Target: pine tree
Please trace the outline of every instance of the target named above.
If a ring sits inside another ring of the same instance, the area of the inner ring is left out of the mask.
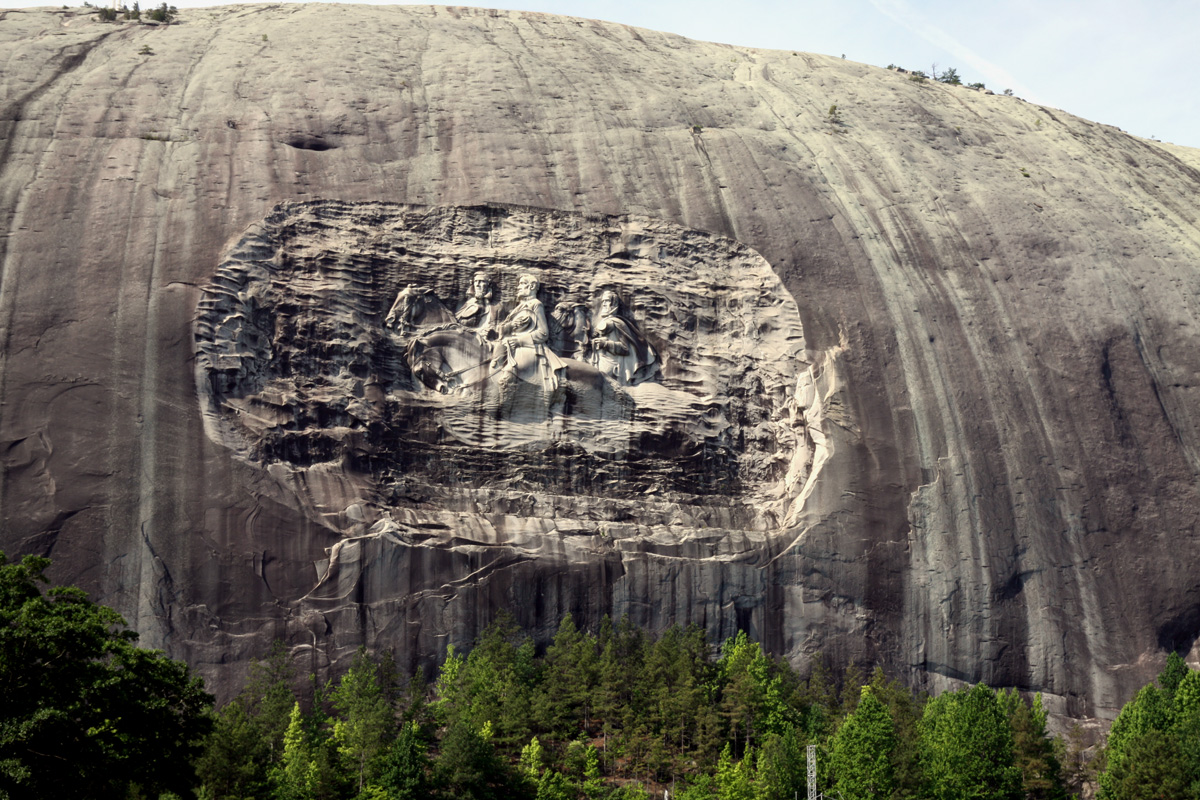
[[[1173,728],[1180,746],[1180,755],[1191,797],[1200,799],[1200,671],[1189,670],[1181,680],[1174,697],[1173,708]]]
[[[757,797],[761,800],[785,799],[804,795],[806,787],[806,752],[802,739],[795,728],[790,728],[782,734],[770,733],[764,737],[757,759],[755,779]]]
[[[536,782],[545,767],[545,754],[539,740],[535,735],[522,750],[519,761],[520,770],[528,778]]]
[[[739,631],[737,635],[726,641],[717,665],[719,679],[722,689],[720,710],[727,723],[731,739],[737,752],[749,749],[757,732],[757,724],[762,704],[762,688],[753,669],[756,659],[762,655],[757,643],[750,642],[745,631]]]
[[[529,713],[538,679],[533,641],[523,636],[510,615],[502,615],[485,629],[464,661],[455,661],[449,653],[438,682],[438,693],[443,702],[447,721],[463,720],[477,730],[490,723],[497,745],[511,752],[530,739],[533,721]]]
[[[1170,707],[1159,688],[1149,683],[1139,691],[1135,698],[1124,706],[1111,727],[1105,749],[1107,767],[1098,777],[1100,789],[1098,796],[1107,800],[1116,800],[1120,795],[1116,793],[1116,776],[1124,774],[1124,761],[1129,745],[1152,731],[1165,731],[1170,723]]]
[[[635,702],[650,732],[647,754],[647,766],[663,778],[680,775],[689,768],[689,751],[705,734],[700,728],[705,717],[704,709],[710,706],[707,688],[710,679],[706,665],[706,652],[695,647],[698,630],[686,632],[674,626],[648,647],[639,685],[643,688]]]
[[[205,751],[196,764],[207,795],[215,797],[264,798],[270,794],[270,773],[281,764],[284,737],[296,699],[293,690],[295,672],[289,652],[282,642],[275,641],[265,659],[253,663],[247,683],[238,696],[216,715],[214,731],[206,741]]]
[[[1156,729],[1150,729],[1127,740],[1121,761],[1107,770],[1106,796],[1118,800],[1183,800],[1190,797],[1194,798],[1196,794],[1189,792],[1190,782],[1187,778],[1178,739],[1166,732]]]
[[[427,755],[427,747],[417,723],[409,722],[402,726],[398,735],[382,758],[379,767],[378,784],[389,793],[389,800],[424,800],[431,795],[429,772],[432,764]]]
[[[832,734],[834,721],[840,704],[829,667],[818,653],[810,662],[810,673],[800,690],[800,700],[804,710],[801,725],[806,737],[810,742],[823,739]]]
[[[873,695],[886,705],[893,722],[896,735],[896,748],[893,754],[893,772],[897,787],[897,795],[901,797],[913,797],[919,793],[922,781],[917,753],[918,749],[918,725],[921,718],[926,695],[916,695],[896,679],[889,680],[881,668],[875,667],[870,684]]]
[[[479,731],[463,719],[451,723],[441,743],[441,749],[435,761],[434,770],[435,782],[451,797],[462,800],[500,800],[522,795],[523,781],[510,774],[508,768],[498,756],[491,739],[490,725]]]
[[[645,694],[641,686],[643,664],[647,647],[644,633],[625,617],[616,627],[605,620],[598,643],[604,642],[598,666],[598,683],[594,704],[595,712],[601,723],[600,730],[603,740],[602,756],[605,765],[612,765],[618,754],[634,755],[645,746],[647,735],[644,725],[640,726],[640,712],[634,698]]]
[[[296,702],[290,715],[288,727],[285,732],[281,765],[274,775],[277,788],[277,796],[282,800],[310,800],[317,797],[318,769],[299,703]]]
[[[339,716],[333,726],[333,737],[348,774],[355,776],[359,791],[378,773],[376,761],[385,751],[387,743],[394,731],[393,710],[379,682],[378,667],[363,647],[357,653],[349,671],[343,676],[331,696],[331,701]]]
[[[309,714],[302,713],[298,702],[294,704],[285,734],[281,764],[271,774],[277,800],[332,800],[341,796],[347,788],[345,774],[340,768],[338,754],[330,733],[330,721],[322,709],[329,688],[317,685],[314,678],[314,704]]]
[[[1164,699],[1169,703],[1173,701],[1178,687],[1189,671],[1183,658],[1177,652],[1170,652],[1165,665],[1158,677],[1158,683],[1164,695]]]
[[[582,729],[586,730],[590,722],[591,704],[597,681],[597,662],[594,639],[576,628],[569,613],[562,620],[553,642],[546,650],[541,687],[536,693],[535,709],[541,729],[560,738],[568,738]]]
[[[754,800],[754,789],[751,777],[750,765],[753,757],[753,752],[749,751],[746,757],[739,761],[734,761],[730,747],[727,743],[719,757],[715,777],[717,788],[717,795],[720,800]]]
[[[583,775],[583,780],[581,784],[581,792],[585,800],[600,800],[605,794],[605,785],[600,767],[599,753],[593,745],[587,745],[585,752],[585,761]]]
[[[435,699],[430,708],[431,714],[439,725],[449,724],[467,716],[470,710],[470,701],[462,677],[465,660],[451,643],[448,647],[436,680],[434,690]]]
[[[803,721],[793,702],[794,689],[787,692],[780,674],[780,667],[767,658],[758,643],[750,641],[744,630],[726,641],[716,667],[718,684],[721,688],[720,710],[729,727],[729,733],[736,748],[741,745],[748,749],[753,746],[760,736],[770,732],[781,733]]]
[[[847,666],[843,677],[840,695],[840,716],[843,720],[853,714],[857,707],[862,695],[863,682],[861,669],[854,663]]]
[[[265,798],[269,792],[268,772],[270,761],[268,748],[254,719],[247,712],[245,704],[239,698],[228,704],[215,718],[213,731],[207,739],[204,751],[197,763],[197,773],[204,787],[204,795],[210,797]]]
[[[1042,705],[1040,694],[1035,695],[1032,706],[1026,703],[1016,690],[1012,689],[1006,692],[998,692],[998,697],[1009,721],[1013,736],[1015,764],[1021,772],[1024,797],[1028,800],[1064,800],[1066,793],[1059,761],[1055,753],[1054,744],[1046,732],[1047,715]]]

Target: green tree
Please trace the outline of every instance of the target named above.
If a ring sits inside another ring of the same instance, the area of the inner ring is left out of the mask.
[[[1131,702],[1124,706],[1111,727],[1105,749],[1106,768],[1098,777],[1100,798],[1118,798],[1114,781],[1116,776],[1123,774],[1123,764],[1128,746],[1151,731],[1166,731],[1170,720],[1170,706],[1166,701],[1162,692],[1156,685],[1150,684],[1143,687]]]
[[[167,791],[187,796],[197,780],[191,764],[212,724],[207,713],[213,699],[184,664],[165,658],[160,652],[136,648],[137,635],[113,609],[92,603],[81,589],[56,586],[42,593],[50,560],[29,555],[13,564],[0,552],[0,795],[19,797],[57,797],[124,798],[132,785],[151,795]]]
[[[837,792],[846,800],[854,800],[890,796],[896,787],[893,758],[897,743],[893,721],[887,707],[873,693],[870,686],[862,686],[861,697],[856,709],[845,721],[834,736],[831,757],[831,768],[836,780]]]
[[[314,706],[310,714],[302,713],[298,701],[293,707],[285,734],[281,764],[272,774],[276,800],[330,800],[342,795],[345,781],[339,769],[337,754],[328,730],[328,720],[321,710],[325,691],[318,688],[315,692]]]
[[[955,692],[945,693],[927,703],[919,726],[920,756],[928,794],[931,800],[1015,800],[1020,794],[1020,772],[1014,764],[1012,733],[995,693],[983,683]]]
[[[160,6],[147,12],[150,20],[162,23],[170,23],[175,17],[177,10],[174,6],[170,6],[164,1]]]
[[[870,685],[873,695],[886,705],[893,722],[896,738],[896,747],[893,753],[893,773],[897,786],[896,797],[914,797],[919,793],[922,782],[919,766],[918,749],[918,727],[926,698],[924,694],[916,695],[897,680],[889,680],[881,668],[876,667],[872,674]]]
[[[562,620],[553,642],[547,649],[544,657],[540,688],[536,693],[535,709],[541,729],[558,737],[566,738],[590,725],[591,707],[598,678],[598,668],[595,639],[578,630],[568,613]]]
[[[1190,782],[1187,777],[1178,739],[1166,732],[1156,729],[1150,729],[1128,740],[1121,761],[1107,770],[1106,796],[1118,800],[1182,800],[1196,797],[1195,793],[1190,791]]]
[[[600,766],[599,754],[595,747],[589,744],[585,749],[583,776],[580,787],[581,792],[585,800],[601,800],[605,795],[605,784]]]
[[[239,695],[216,715],[213,731],[206,740],[204,750],[197,763],[197,771],[204,786],[203,796],[210,797],[266,798],[270,792],[269,772],[279,765],[283,749],[283,740],[296,699],[292,687],[296,674],[289,654],[282,642],[275,641],[266,659],[253,663],[247,684]]]
[[[796,728],[788,728],[783,734],[769,733],[764,737],[758,753],[755,778],[756,796],[761,800],[783,800],[806,794],[806,754],[804,745]]]
[[[331,695],[331,702],[339,714],[333,725],[333,737],[348,773],[354,776],[360,792],[368,781],[374,778],[378,770],[375,762],[384,752],[395,728],[393,710],[380,684],[378,666],[371,658],[364,647],[360,647],[348,672],[344,675]]]
[[[1179,686],[1189,671],[1183,658],[1177,652],[1171,652],[1168,656],[1166,663],[1157,680],[1167,702],[1172,702]]]
[[[535,781],[540,775],[545,766],[545,759],[544,750],[536,736],[522,749],[519,761],[520,770],[529,778]]]
[[[298,701],[294,704],[285,733],[280,770],[276,774],[277,796],[282,800],[308,800],[317,796],[319,785],[319,769],[316,757],[306,729],[304,718]]]
[[[936,80],[942,83],[954,85],[961,85],[961,79],[956,69],[954,68],[949,68],[936,75]]]
[[[801,713],[800,726],[809,742],[823,739],[832,734],[835,720],[840,705],[831,670],[819,653],[811,660],[809,676],[798,690]]]
[[[729,743],[725,745],[719,757],[715,777],[717,788],[717,797],[721,800],[754,800],[754,788],[752,780],[751,764],[753,759],[753,751],[748,750],[746,756],[741,761],[734,761]]]
[[[788,701],[778,666],[766,657],[759,644],[750,640],[744,631],[739,631],[737,635],[726,641],[716,666],[718,682],[721,688],[720,710],[727,723],[735,748],[741,745],[748,749],[758,737],[768,732],[780,733],[799,721],[799,716]]]
[[[1181,657],[1172,652],[1156,683],[1142,688],[1131,702],[1124,706],[1111,727],[1105,749],[1106,768],[1098,776],[1101,800],[1126,800],[1167,796],[1200,798],[1200,674],[1187,668]]]
[[[713,674],[707,643],[702,630],[694,626],[686,631],[674,626],[647,647],[632,699],[638,721],[646,730],[645,765],[649,772],[664,780],[682,775],[693,770],[695,761],[711,763],[719,748],[718,730],[719,721],[712,710]]]
[[[197,761],[197,772],[202,783],[201,796],[205,798],[262,798],[268,796],[270,789],[267,770],[269,764],[263,741],[252,717],[248,715],[245,706],[235,699],[216,716],[214,729],[206,740],[204,752]]]
[[[597,644],[601,652],[598,667],[598,679],[593,706],[600,723],[600,732],[602,736],[602,759],[606,765],[613,765],[619,756],[628,751],[638,749],[641,737],[637,724],[640,713],[633,701],[640,679],[647,645],[645,634],[625,617],[615,627],[607,617],[602,622]]]
[[[398,736],[392,743],[381,762],[378,782],[389,794],[390,800],[423,800],[432,794],[428,775],[432,764],[427,755],[426,743],[422,738],[420,728],[416,722],[410,722],[403,725]]]
[[[1015,689],[998,692],[998,697],[1008,719],[1013,736],[1014,756],[1015,763],[1021,774],[1023,795],[1028,800],[1062,800],[1067,797],[1059,761],[1055,752],[1054,743],[1046,731],[1047,716],[1042,704],[1040,694],[1035,695],[1032,706],[1026,702]]]
[[[491,738],[490,726],[485,726],[483,730],[476,729],[464,718],[450,724],[441,743],[441,750],[434,764],[435,781],[450,797],[463,800],[498,800],[522,796],[522,781],[512,774],[506,764],[498,757]]]
[[[715,779],[711,775],[701,774],[691,778],[687,786],[677,792],[674,800],[717,800],[718,791]]]
[[[1180,755],[1187,780],[1191,797],[1200,798],[1200,671],[1190,670],[1181,680],[1173,700],[1173,729],[1180,744]]]
[[[462,721],[475,730],[480,730],[489,723],[495,735],[495,744],[513,754],[531,735],[530,709],[538,678],[534,647],[531,639],[522,635],[511,615],[503,614],[481,633],[470,653],[463,659],[449,652],[436,685],[439,697],[438,709],[446,723]]]

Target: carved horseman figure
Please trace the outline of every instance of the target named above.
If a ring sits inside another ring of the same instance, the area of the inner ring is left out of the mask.
[[[473,295],[466,299],[455,313],[456,320],[465,327],[476,331],[481,340],[495,339],[496,335],[495,328],[500,319],[500,304],[496,298],[492,282],[488,274],[481,271],[474,274],[472,281]]]
[[[565,358],[586,360],[586,356],[591,327],[589,309],[585,304],[564,301],[558,304],[549,320],[551,331],[551,345],[555,351]]]
[[[549,330],[542,302],[537,297],[540,284],[532,274],[522,274],[518,283],[518,302],[499,327],[500,340],[494,348],[495,355],[491,364],[492,370],[508,370],[524,380],[529,380],[535,374],[539,375],[547,395],[560,385],[560,374],[568,365],[547,346]]]
[[[433,290],[423,286],[408,284],[406,288],[399,292],[385,319],[385,327],[407,334],[419,328],[446,324],[453,320],[453,316],[446,308]]]
[[[615,292],[607,290],[601,294],[598,311],[592,328],[590,361],[595,368],[621,385],[627,385],[644,380],[652,375],[658,364],[657,354],[634,323],[623,315],[621,301]]]

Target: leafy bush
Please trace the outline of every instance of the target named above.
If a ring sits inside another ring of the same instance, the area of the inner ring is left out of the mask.
[[[158,7],[147,13],[150,20],[162,23],[169,23],[173,20],[177,13],[176,7],[172,6],[168,6],[165,1]]]

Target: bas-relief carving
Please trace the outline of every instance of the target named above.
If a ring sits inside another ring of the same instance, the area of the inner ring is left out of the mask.
[[[637,405],[632,393],[623,389],[659,378],[659,356],[634,321],[628,318],[617,292],[608,288],[599,293],[595,316],[586,304],[560,301],[554,315],[547,315],[540,296],[541,282],[532,273],[519,274],[515,296],[506,308],[487,273],[477,272],[472,279],[472,296],[463,301],[448,323],[448,306],[431,288],[409,285],[399,292],[385,320],[410,371],[423,387],[448,396],[446,432],[461,441],[484,447],[509,448],[564,439],[611,454],[627,450],[630,422]],[[561,296],[580,295],[587,287],[559,287]],[[691,396],[678,397],[676,402],[691,403]],[[663,402],[661,392],[652,402]]]
[[[270,474],[316,518],[348,534],[442,523],[463,526],[462,513],[548,516],[562,523],[628,519],[637,529],[769,531],[796,522],[801,488],[812,481],[815,412],[798,393],[809,373],[796,306],[762,257],[737,242],[639,217],[600,217],[505,207],[435,209],[325,201],[281,207],[232,249],[201,301],[196,324],[198,385],[209,435]]]

